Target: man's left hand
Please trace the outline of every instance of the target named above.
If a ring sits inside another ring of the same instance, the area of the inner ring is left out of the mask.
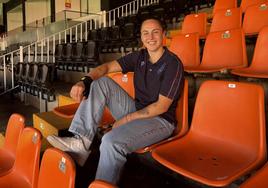
[[[112,129],[113,127],[113,129],[118,127],[122,125],[127,123],[128,122],[127,117],[129,115],[127,115],[122,118],[118,120],[114,123]]]

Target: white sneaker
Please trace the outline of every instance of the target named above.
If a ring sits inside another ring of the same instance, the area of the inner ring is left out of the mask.
[[[65,152],[68,152],[79,165],[82,166],[84,165],[91,151],[90,152],[89,148],[92,142],[84,137],[77,136],[71,137],[60,137],[53,135],[51,135],[47,137],[47,141],[53,146]]]

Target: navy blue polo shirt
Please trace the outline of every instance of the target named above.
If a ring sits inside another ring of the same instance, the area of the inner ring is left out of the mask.
[[[160,94],[169,98],[173,100],[173,101],[168,111],[158,116],[160,116],[168,121],[173,124],[176,124],[176,108],[179,97],[184,84],[184,73],[183,66],[179,58],[174,54],[166,48],[164,52],[160,59],[154,64],[149,61],[149,55],[147,50],[143,49],[139,51],[131,53],[117,60],[121,67],[124,74],[128,72],[134,72],[135,101],[136,109],[139,110],[157,101]]]

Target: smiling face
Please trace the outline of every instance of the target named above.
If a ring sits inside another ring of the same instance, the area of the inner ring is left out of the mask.
[[[158,21],[153,19],[148,19],[143,22],[141,28],[141,39],[143,43],[143,44],[147,49],[150,52],[156,52],[163,47],[162,43],[164,35],[164,32],[162,27]]]

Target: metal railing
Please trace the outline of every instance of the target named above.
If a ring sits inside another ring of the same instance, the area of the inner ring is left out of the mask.
[[[24,62],[24,60],[27,62],[50,62],[55,63],[55,48],[56,44],[71,42],[86,41],[88,40],[88,30],[96,29],[109,26],[115,25],[115,20],[120,17],[135,14],[139,11],[139,7],[146,6],[153,4],[159,3],[159,0],[135,0],[122,6],[116,8],[107,12],[103,11],[96,15],[91,15],[84,17],[84,21],[71,27],[52,35],[33,43],[19,49],[6,54],[0,57],[0,74],[3,70],[3,82],[2,80],[4,91],[6,91],[15,88],[14,73],[14,64],[18,62]],[[7,87],[7,66],[10,70],[10,75],[9,75],[11,82],[9,85],[11,85],[11,89]],[[17,62],[14,61],[16,58]]]
[[[116,19],[120,18],[118,17],[123,17],[138,13],[139,7],[148,6],[152,4],[158,4],[159,2],[159,0],[135,0],[133,1],[121,6],[107,12],[107,16],[108,24],[106,24],[110,27],[116,24]]]

